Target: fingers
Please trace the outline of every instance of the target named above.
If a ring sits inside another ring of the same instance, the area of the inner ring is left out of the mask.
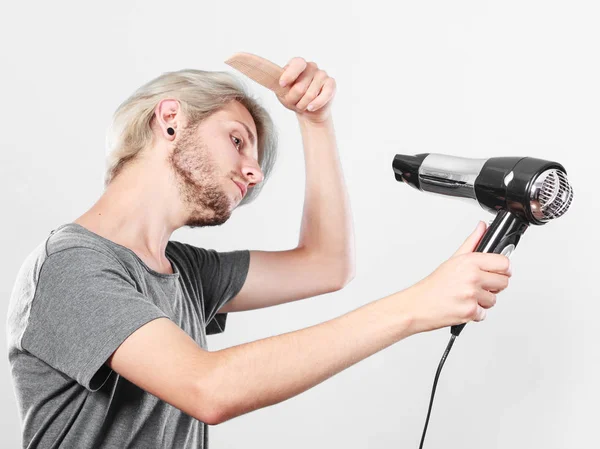
[[[462,303],[460,316],[462,317],[462,323],[470,320],[477,321],[481,321],[486,318],[487,313],[486,310],[492,308],[496,303],[496,294],[489,292],[478,287],[464,297],[467,300]]]
[[[500,254],[486,253],[473,253],[468,256],[480,269],[489,272],[493,272],[510,276],[512,275],[510,260],[508,257]]]
[[[288,105],[296,105],[305,94],[309,87],[317,70],[317,66],[313,63],[309,63],[304,71],[302,72],[288,85],[290,88],[283,98]]]
[[[477,311],[475,315],[472,319],[474,321],[478,322],[482,321],[486,318],[487,314],[486,310],[483,307],[479,306],[478,305]]]
[[[487,316],[487,309],[491,307],[481,305],[476,302],[469,304],[464,313],[461,322],[476,321],[483,321]]]
[[[290,87],[286,94],[280,97],[286,106],[296,110],[296,112],[302,112],[307,109],[312,112],[321,108],[331,101],[335,94],[336,82],[323,70],[319,69],[316,63],[306,61],[302,58],[293,58],[285,67],[280,79],[280,85]]]
[[[308,63],[304,59],[299,57],[295,57],[290,60],[288,64],[284,67],[284,71],[280,78],[280,86],[284,87],[293,83],[307,67]]]
[[[483,272],[479,275],[481,276],[480,285],[483,289],[493,293],[497,293],[505,290],[508,286],[510,277],[506,275],[488,272]]]
[[[454,256],[473,252],[476,249],[479,242],[487,229],[487,224],[481,221],[479,221],[476,228],[473,232],[464,242],[454,254]]]
[[[318,70],[314,75],[309,87],[301,98],[296,104],[296,108],[301,111],[305,110],[309,104],[319,96],[324,85],[328,78],[326,72]]]
[[[478,300],[478,306],[484,308],[484,309],[488,309],[494,306],[495,306],[497,298],[496,299],[496,294],[490,292],[485,290],[481,290],[478,295],[477,302]]]
[[[321,90],[321,92],[315,101],[312,101],[307,107],[309,111],[317,111],[330,101],[335,95],[336,84],[334,78],[328,78],[325,82]]]

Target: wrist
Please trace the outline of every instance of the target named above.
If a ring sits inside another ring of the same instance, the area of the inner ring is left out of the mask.
[[[382,299],[384,300],[390,308],[389,315],[395,318],[395,328],[400,332],[399,339],[406,338],[419,332],[416,314],[412,305],[413,302],[409,300],[413,293],[409,290],[402,290],[404,291],[397,292]]]
[[[296,113],[297,118],[301,126],[322,127],[327,127],[332,125],[333,121],[331,115],[327,117],[319,119],[309,118],[305,114],[301,113]]]

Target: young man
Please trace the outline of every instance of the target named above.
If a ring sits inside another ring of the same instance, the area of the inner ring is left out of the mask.
[[[24,447],[207,448],[207,427],[295,396],[350,366],[412,334],[484,318],[486,309],[494,306],[497,293],[508,287],[509,259],[501,255],[472,253],[486,228],[482,222],[456,253],[426,278],[406,290],[372,302],[335,319],[308,328],[214,352],[207,351],[206,334],[224,331],[227,313],[272,306],[341,289],[354,277],[354,240],[349,202],[337,153],[330,108],[335,92],[335,81],[313,63],[294,57],[286,67],[281,80],[292,88],[280,101],[297,115],[302,135],[306,165],[306,192],[300,239],[297,248],[277,252],[255,251],[219,252],[169,240],[173,231],[184,226],[198,227],[224,224],[236,207],[254,197],[273,164],[276,141],[268,113],[246,94],[234,77],[226,73],[189,70],[167,73],[139,88],[115,113],[105,192],[89,210],[72,222],[57,227],[24,262],[14,287],[7,319],[9,359],[22,421]]]

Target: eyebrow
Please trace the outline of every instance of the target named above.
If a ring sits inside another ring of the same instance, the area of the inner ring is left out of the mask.
[[[236,120],[233,120],[236,122],[242,124],[245,129],[249,137],[249,139],[253,147],[255,145],[256,139],[254,135],[248,126],[244,123],[240,121]]]

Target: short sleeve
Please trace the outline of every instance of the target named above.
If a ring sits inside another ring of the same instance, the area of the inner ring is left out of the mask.
[[[154,319],[168,316],[137,289],[135,283],[119,260],[94,249],[77,247],[63,250],[47,257],[41,268],[27,326],[22,339],[23,349],[75,380],[90,391],[97,391],[104,383],[112,371],[105,362],[127,337],[144,324]]]
[[[241,250],[225,252],[219,252],[213,249],[205,249],[186,244],[194,252],[202,284],[204,314],[206,322],[206,331],[207,335],[220,333],[224,331],[227,317],[227,313],[217,313],[220,308],[237,295],[243,286],[247,277],[249,266],[250,254],[249,250]]]

